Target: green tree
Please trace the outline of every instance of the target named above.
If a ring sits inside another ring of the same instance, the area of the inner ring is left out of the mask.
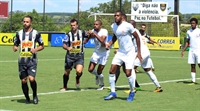
[[[31,11],[33,12],[29,12],[25,13],[27,12],[18,11],[14,12],[12,16],[12,22],[11,29],[12,27],[12,32],[15,32],[23,28],[22,21],[23,21],[23,17],[26,15],[31,15],[33,18],[33,23],[32,27],[38,30],[39,31],[53,31],[57,31],[58,29],[51,18],[49,16],[45,15],[44,20],[45,24],[44,26],[44,30],[43,29],[43,16],[39,15],[36,11],[36,10]],[[8,18],[3,24],[1,27],[0,31],[3,32],[10,32],[10,22],[11,18]]]

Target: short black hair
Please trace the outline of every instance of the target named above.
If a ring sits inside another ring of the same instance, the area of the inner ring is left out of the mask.
[[[140,29],[139,31],[141,35],[144,35],[144,30]]]
[[[102,25],[102,21],[100,20],[95,20],[95,22],[99,22],[100,24],[101,25]]]
[[[30,19],[32,23],[33,19],[32,16],[28,15],[27,15],[23,17],[26,18],[30,18]]]
[[[117,13],[118,12],[123,16],[124,13],[120,10],[119,10],[114,13]]]
[[[123,13],[122,12],[122,16],[127,20],[127,15]]]
[[[141,24],[141,26],[146,26],[146,24]]]
[[[76,22],[78,25],[78,20],[77,20],[74,18],[70,20],[70,23]]]
[[[198,20],[195,18],[191,18],[190,21],[190,23],[193,21],[197,22],[195,23],[198,24]]]

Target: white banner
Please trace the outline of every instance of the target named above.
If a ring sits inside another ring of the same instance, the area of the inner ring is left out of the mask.
[[[131,15],[132,13],[131,19],[136,21],[137,22],[167,22],[168,8],[168,3],[164,2],[132,2],[131,7]]]

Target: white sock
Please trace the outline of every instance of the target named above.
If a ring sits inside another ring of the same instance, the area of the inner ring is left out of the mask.
[[[160,85],[157,79],[157,78],[154,73],[150,70],[151,71],[146,72],[149,76],[152,81],[156,86],[156,87],[160,87]]]
[[[132,69],[132,73],[131,76],[133,76],[133,82],[134,80],[133,85],[133,90],[135,87],[135,82],[136,78],[135,69]]]
[[[115,74],[109,74],[109,79],[111,90],[111,92],[115,92],[115,81],[116,77],[115,79]]]
[[[196,82],[195,79],[196,73],[195,72],[191,72],[192,82]]]
[[[102,74],[98,75],[99,81],[100,81],[100,85],[104,85],[104,76],[105,75]]]
[[[149,61],[151,65],[152,68],[154,68],[154,66],[151,58],[150,57]]]
[[[133,92],[134,86],[133,85],[135,84],[134,77],[132,75],[128,77],[127,76],[130,88],[130,91]]]
[[[90,73],[93,74],[96,76],[98,76],[97,71],[95,69]]]

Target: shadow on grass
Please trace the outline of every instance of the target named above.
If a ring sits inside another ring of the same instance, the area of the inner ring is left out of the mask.
[[[190,81],[178,81],[175,83],[181,83],[188,84],[188,85],[194,82]],[[194,84],[196,85],[200,85],[200,84],[196,83]]]
[[[26,99],[12,99],[11,102],[16,102],[16,100],[19,104],[20,103],[26,104]],[[33,103],[33,100],[30,100],[30,104]],[[39,101],[39,100],[38,99],[38,101]]]

